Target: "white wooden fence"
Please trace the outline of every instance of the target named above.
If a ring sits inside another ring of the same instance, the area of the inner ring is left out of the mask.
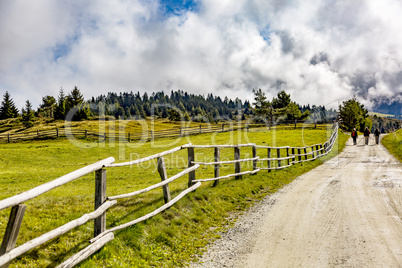
[[[114,163],[115,159],[110,157],[75,171],[25,192],[0,201],[0,210],[12,207],[5,233],[0,249],[0,268],[7,267],[13,259],[69,231],[94,219],[94,237],[88,246],[58,266],[59,267],[72,267],[88,257],[114,238],[114,232],[141,222],[154,216],[170,207],[186,195],[199,187],[201,182],[214,181],[214,186],[222,179],[233,177],[239,178],[243,175],[256,173],[262,170],[270,171],[285,168],[298,163],[313,160],[326,155],[331,151],[337,138],[338,124],[334,124],[331,136],[327,142],[305,147],[278,147],[262,146],[254,144],[224,145],[196,145],[188,144],[157,154],[133,161],[118,163]],[[95,171],[95,210],[25,243],[17,247],[15,245],[26,207],[23,203],[55,188],[73,181]],[[129,193],[106,197],[106,169],[116,167],[131,166],[157,158],[158,171],[160,175],[161,182],[140,190]],[[118,199],[133,197],[151,191],[162,186],[165,204],[154,211],[137,219],[106,230],[106,211],[117,203]],[[164,156],[180,151],[187,150],[188,158],[188,168],[169,178],[167,177]],[[171,200],[169,184],[188,173],[188,188]],[[209,148],[214,149],[214,162],[195,162],[195,150],[199,148]],[[214,176],[206,179],[196,179],[196,170],[202,165],[214,165]],[[222,148],[234,148],[234,160],[226,161],[220,161],[220,152]],[[234,173],[220,177],[220,166],[234,164]],[[252,158],[241,159],[240,150],[252,148]],[[241,171],[241,162],[252,162],[252,170]],[[257,156],[257,150],[267,150],[267,158],[261,158]]]

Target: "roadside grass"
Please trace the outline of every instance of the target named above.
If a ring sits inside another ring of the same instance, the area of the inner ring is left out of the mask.
[[[300,175],[316,167],[342,150],[349,136],[340,134],[338,141],[330,155],[314,161],[295,165],[284,170],[268,172],[262,171],[255,175],[245,176],[241,179],[233,179],[222,180],[216,187],[212,187],[213,182],[203,183],[201,187],[181,200],[168,210],[146,221],[115,233],[115,239],[86,261],[82,262],[81,267],[166,267],[183,266],[196,259],[208,242],[218,237],[234,220],[230,216],[233,212],[246,210],[255,201],[279,189]],[[255,143],[259,145],[282,146],[303,146],[326,142],[330,134],[330,126],[318,126],[317,129],[307,128],[295,130],[289,127],[272,128],[270,132],[265,129],[258,129],[247,132],[240,131],[197,135],[188,137],[159,139],[151,142],[121,143],[114,143],[85,140],[76,140],[74,144],[66,139],[45,140],[6,144],[0,144],[0,151],[3,156],[0,160],[0,200],[30,189],[79,168],[110,156],[114,156],[117,162],[129,161],[164,151],[190,142],[194,144],[222,144]],[[27,207],[17,244],[17,246],[46,232],[92,211],[94,202],[94,175],[92,174],[46,193],[26,203]],[[15,267],[53,267],[88,245],[88,240],[93,236],[93,223],[90,222],[63,235],[23,255],[11,264]],[[107,196],[131,192],[161,181],[155,165],[157,161],[149,161],[136,166],[107,169]],[[164,204],[161,188],[139,196],[121,200],[107,212],[107,229],[135,219],[152,211]],[[187,168],[187,153],[185,149],[174,154],[164,157],[169,177]],[[187,187],[188,178],[186,176],[168,185],[173,198]],[[208,162],[213,160],[213,149],[195,149],[196,161]],[[213,177],[213,167],[202,166],[196,172],[197,179]],[[3,237],[10,209],[0,211],[0,237]],[[233,149],[225,148],[221,150],[221,160],[233,160]],[[233,165],[221,166],[221,175],[234,173]],[[241,148],[241,158],[251,157],[251,148]],[[251,163],[242,163],[242,171],[253,169]],[[257,150],[259,157],[267,157],[265,148]]]
[[[398,160],[402,162],[402,129],[400,129],[393,133],[390,133],[382,138],[381,143],[386,147],[389,152],[395,156]]]

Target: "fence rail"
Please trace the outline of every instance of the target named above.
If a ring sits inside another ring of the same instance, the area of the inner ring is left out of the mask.
[[[0,142],[15,142],[27,140],[53,138],[66,137],[75,136],[73,137],[94,138],[102,140],[111,139],[132,142],[130,141],[143,140],[150,140],[167,137],[180,137],[204,133],[221,132],[240,130],[248,130],[250,129],[268,127],[264,124],[254,124],[244,123],[226,124],[224,123],[220,125],[200,125],[196,127],[182,127],[173,129],[153,130],[149,130],[138,132],[117,133],[113,132],[96,132],[85,130],[81,130],[73,128],[58,128],[36,131],[16,133],[0,133]],[[317,126],[317,121],[310,123],[305,121],[289,122],[286,121],[281,123],[276,123],[270,127],[282,125],[287,125],[291,126],[299,124]],[[318,124],[324,124],[327,122],[319,122]]]
[[[255,174],[263,170],[269,171],[286,168],[301,162],[310,161],[326,155],[331,151],[337,139],[338,127],[337,122],[333,125],[331,137],[325,143],[302,147],[292,147],[288,146],[278,147],[261,146],[253,143],[249,144],[227,145],[196,145],[188,144],[157,154],[133,161],[121,163],[114,163],[115,159],[110,157],[72,172],[54,180],[12,197],[0,201],[0,210],[12,207],[5,233],[0,249],[0,268],[8,267],[12,260],[32,249],[37,247],[89,221],[94,220],[94,238],[90,240],[91,244],[58,266],[59,267],[72,267],[88,257],[114,238],[114,232],[128,227],[150,218],[169,208],[185,196],[199,187],[202,182],[214,181],[214,187],[220,180],[234,177],[238,179],[247,174]],[[95,171],[95,210],[25,243],[17,247],[15,245],[26,207],[23,203],[55,188],[75,180]],[[156,159],[161,182],[133,192],[109,197],[106,196],[106,168],[129,166]],[[165,204],[152,212],[139,218],[106,230],[106,211],[113,206],[122,198],[129,198],[162,187]],[[187,150],[188,156],[188,168],[169,178],[167,176],[164,161],[164,156],[175,153],[182,150]],[[188,187],[174,198],[170,197],[169,184],[176,180],[188,174]],[[214,162],[195,162],[195,149],[211,149],[214,148]],[[214,178],[196,179],[196,170],[202,165],[214,165]],[[220,161],[220,150],[224,148],[234,150],[234,160],[228,161]],[[220,176],[220,166],[233,164],[235,172],[228,175]],[[240,150],[251,148],[253,157],[241,159]],[[252,162],[252,170],[241,171],[241,162]],[[257,151],[262,149],[267,150],[267,158],[261,158],[257,155]]]

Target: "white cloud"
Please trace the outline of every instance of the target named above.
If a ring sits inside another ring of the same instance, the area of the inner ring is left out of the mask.
[[[40,103],[41,97],[47,94],[57,96],[60,86],[69,92],[76,84],[87,98],[112,91],[167,91],[180,89],[199,94],[211,93],[252,100],[251,88],[262,88],[270,98],[283,89],[289,92],[295,100],[303,104],[319,104],[326,105],[357,95],[363,98],[374,97],[384,94],[391,95],[402,91],[402,56],[400,50],[402,39],[400,33],[402,5],[398,0],[371,1],[277,0],[251,0],[229,1],[199,0],[198,12],[182,12],[180,16],[164,17],[158,1],[92,1],[16,0],[0,2],[0,94],[7,90],[20,107],[28,97],[36,106]]]

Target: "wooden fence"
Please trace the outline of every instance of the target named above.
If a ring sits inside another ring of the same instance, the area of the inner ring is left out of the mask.
[[[197,134],[205,133],[222,132],[240,130],[248,130],[252,128],[262,128],[267,126],[264,124],[252,124],[244,123],[226,124],[218,124],[200,125],[196,127],[183,127],[170,129],[158,130],[157,131],[151,130],[129,133],[131,132],[123,132],[119,133],[113,132],[105,133],[96,132],[85,130],[81,130],[73,128],[57,128],[39,131],[39,130],[29,132],[7,133],[0,134],[0,142],[16,142],[25,140],[42,139],[65,137],[73,136],[75,137],[90,138],[94,138],[102,140],[108,140],[108,139],[124,141],[149,140],[168,137],[180,137]],[[297,126],[297,124],[302,125],[304,127],[310,125],[315,127],[318,123],[307,123],[304,121],[294,121],[290,122],[286,121],[281,123],[275,123],[275,126],[282,125]],[[320,122],[321,124],[326,122]]]
[[[199,187],[202,182],[213,181],[215,186],[220,180],[232,177],[241,178],[242,175],[254,174],[262,170],[270,171],[285,168],[304,161],[310,161],[328,154],[332,149],[337,137],[338,125],[334,124],[329,140],[323,144],[319,144],[303,147],[272,147],[253,144],[225,145],[196,145],[188,144],[157,154],[136,160],[122,163],[114,163],[115,159],[110,157],[75,171],[25,192],[0,201],[0,210],[12,207],[0,251],[0,267],[7,267],[13,259],[69,231],[94,219],[94,238],[90,240],[88,246],[62,263],[57,267],[72,267],[84,260],[97,251],[105,244],[114,239],[114,232],[146,220],[169,208],[186,195]],[[66,184],[95,171],[95,210],[25,243],[17,247],[15,245],[26,207],[23,203],[62,185]],[[140,190],[115,196],[106,196],[106,177],[108,168],[132,166],[156,159],[161,182]],[[117,203],[118,199],[133,197],[150,191],[162,187],[165,204],[154,211],[139,218],[118,226],[108,229],[106,227],[106,211]],[[176,153],[181,150],[187,150],[188,162],[189,167],[168,179],[165,165],[164,156]],[[188,188],[172,199],[168,185],[184,175],[188,175]],[[195,162],[195,151],[199,148],[207,148],[214,149],[214,162]],[[202,165],[214,165],[214,174],[212,178],[196,179],[196,170]],[[223,148],[234,148],[234,160],[226,161],[221,161],[219,151]],[[220,177],[220,166],[234,164],[234,173]],[[251,149],[252,153],[252,158],[241,159],[240,150]],[[241,171],[241,162],[252,162],[252,170]],[[267,158],[259,158],[256,150],[266,150]]]

